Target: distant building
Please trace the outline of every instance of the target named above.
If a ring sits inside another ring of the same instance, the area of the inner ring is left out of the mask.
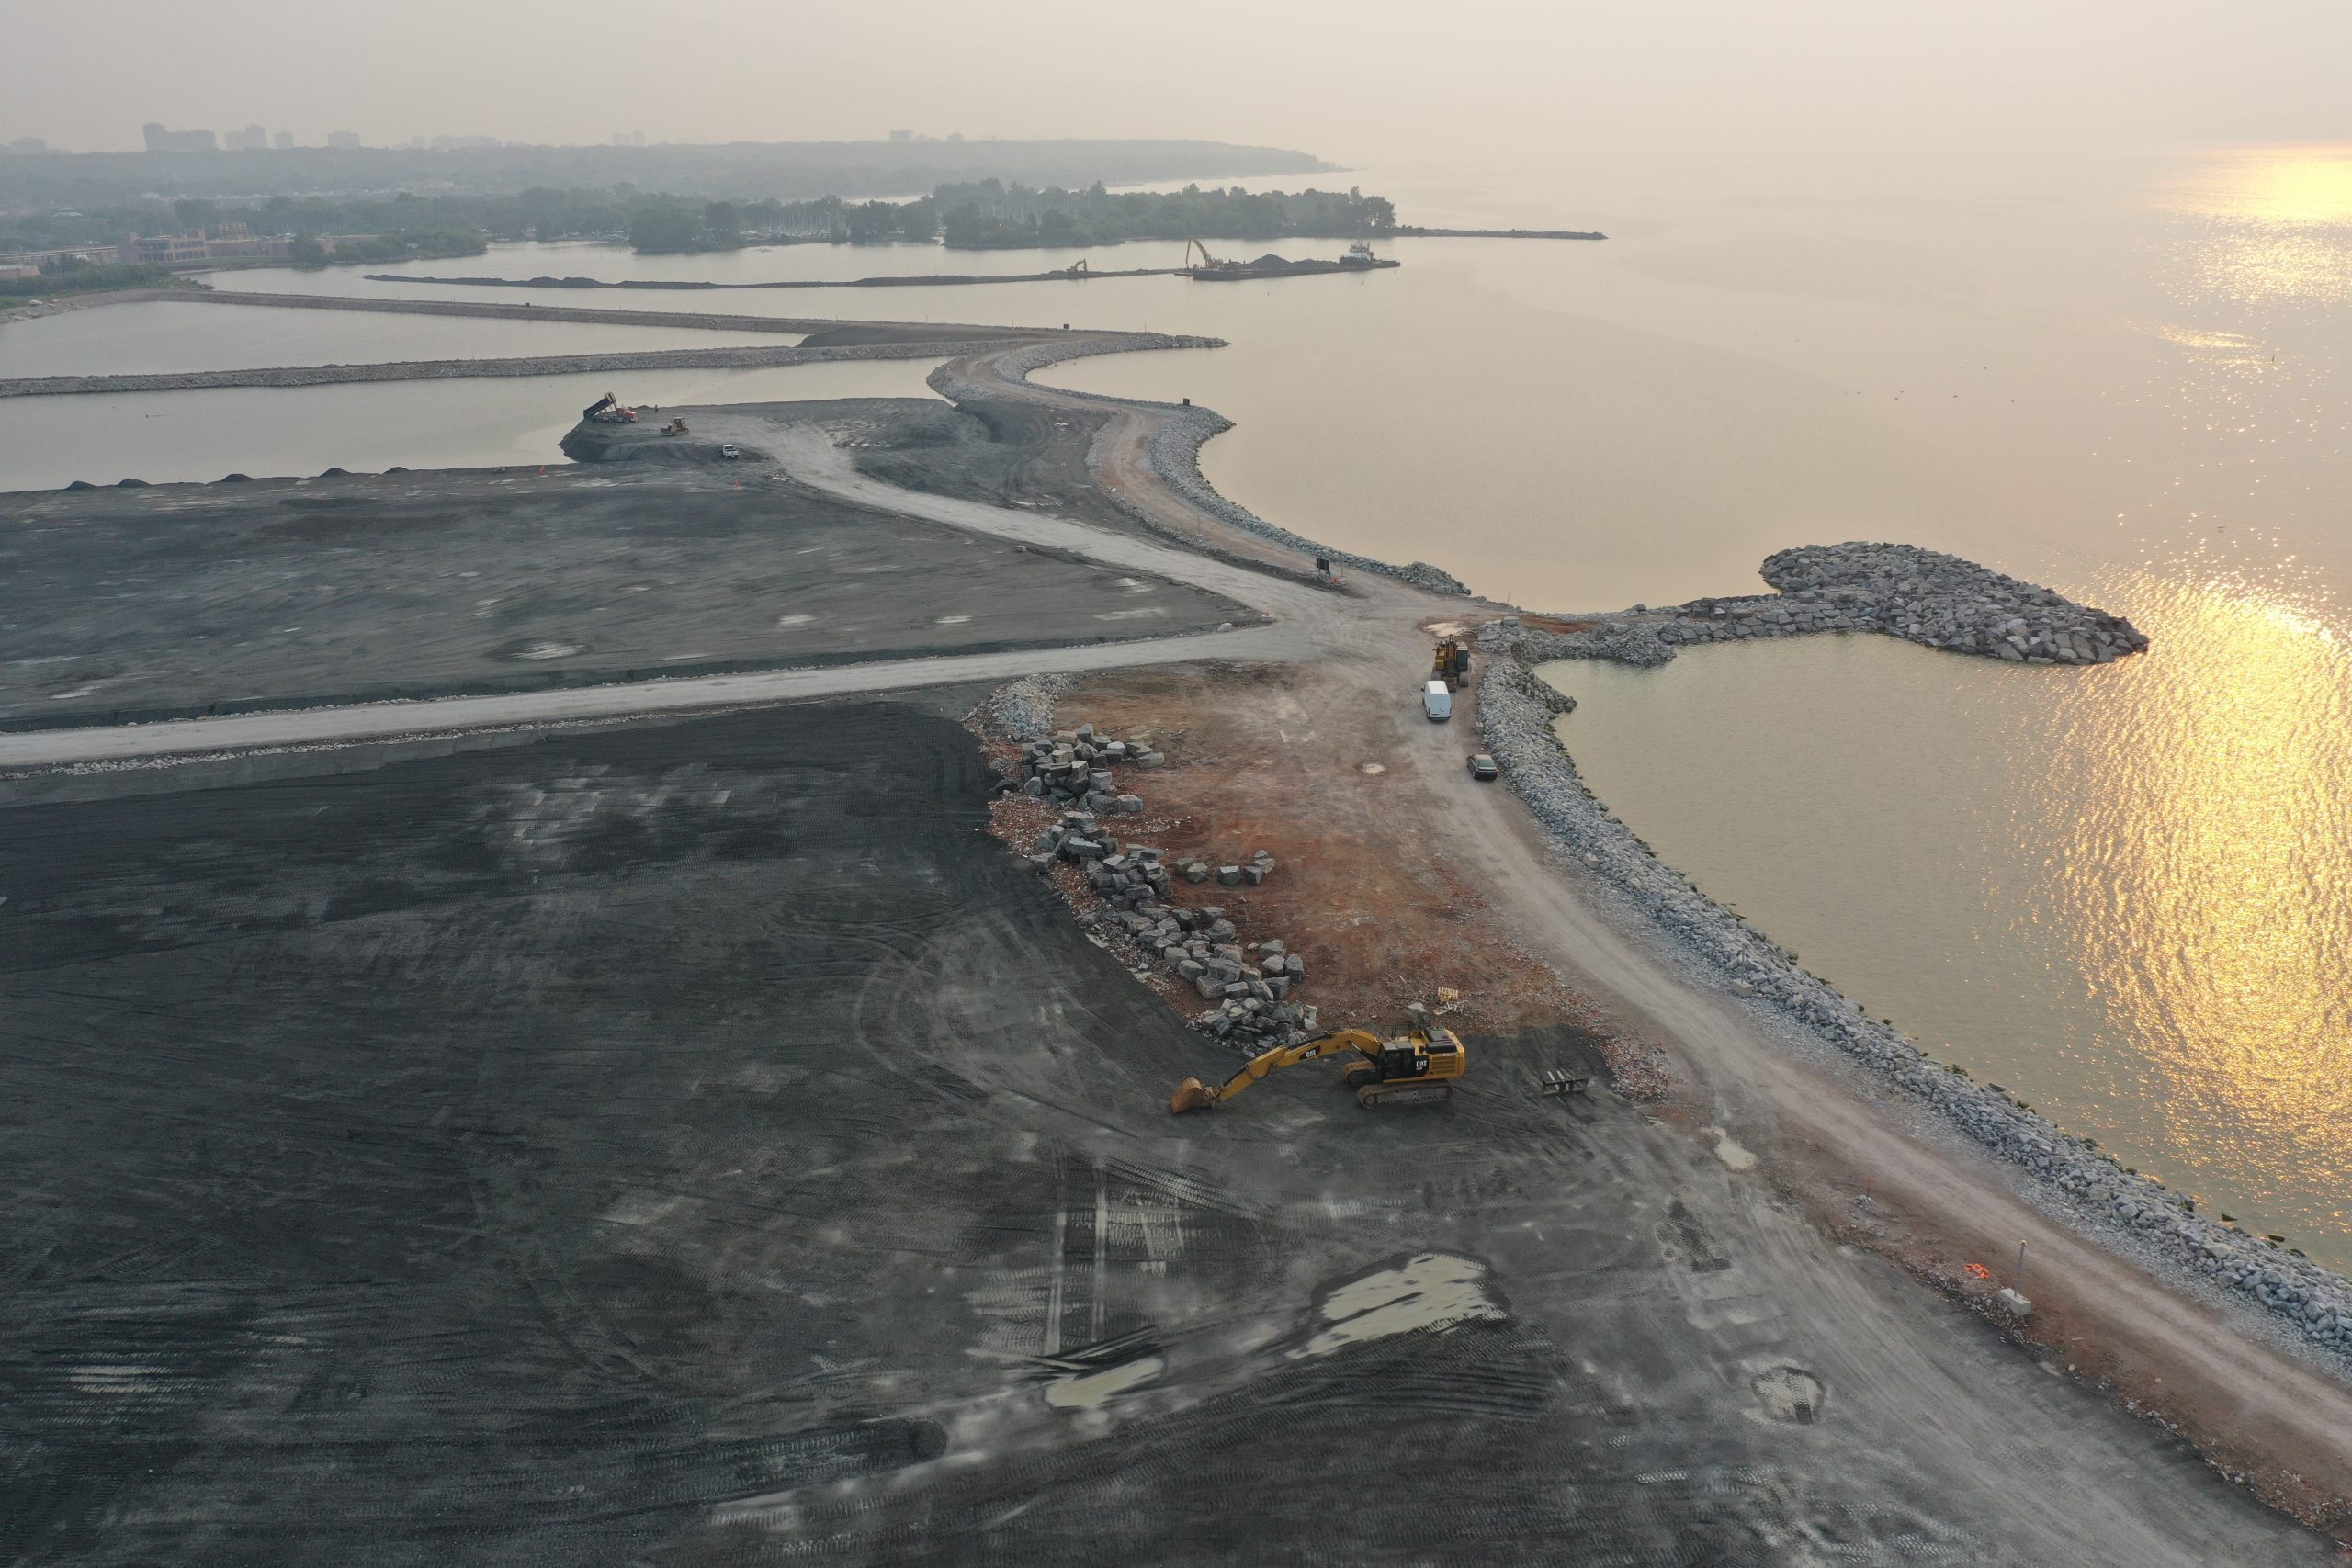
[[[17,138],[6,144],[7,152],[18,154],[39,154],[47,152],[49,149],[45,140],[35,137]]]
[[[275,150],[292,150],[295,145],[295,138],[291,132],[279,131],[273,134],[272,145]]]
[[[914,139],[914,133],[911,130],[893,129],[888,132],[888,141],[895,142],[911,142]]]
[[[211,258],[210,243],[201,235],[143,236],[136,242],[136,260],[147,265],[165,265],[202,262]]]
[[[18,278],[40,276],[39,266],[11,263],[0,263],[0,278]]]
[[[229,132],[222,140],[225,150],[235,151],[266,150],[268,144],[267,133],[262,126],[256,124],[248,126],[242,130]]]
[[[330,149],[353,150],[363,145],[357,133],[345,130],[331,131],[326,138],[326,144]]]
[[[629,146],[641,147],[646,145],[646,135],[642,130],[636,131],[616,131],[612,133],[612,144],[616,146]]]
[[[267,236],[245,236],[227,239],[216,238],[207,242],[205,259],[215,260],[243,257],[285,258],[288,254],[289,242],[286,238]]]
[[[161,123],[150,122],[141,128],[148,152],[210,152],[219,150],[219,141],[214,132],[209,130],[168,130]]]
[[[40,251],[19,252],[0,255],[0,264],[31,266],[35,269],[62,260],[72,259],[96,265],[110,265],[126,259],[120,247],[109,245],[96,245]]]

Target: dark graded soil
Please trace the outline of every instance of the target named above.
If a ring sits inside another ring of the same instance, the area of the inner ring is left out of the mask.
[[[1314,1066],[1272,1079],[1213,1115],[1170,1119],[1168,1089],[1234,1063],[1189,1033],[984,833],[986,771],[961,728],[911,706],[853,703],[546,735],[329,773],[301,756],[243,763],[235,786],[112,796],[103,777],[0,814],[0,1216],[8,1237],[0,1348],[0,1559],[29,1564],[1508,1562],[1622,1564],[2103,1562],[2162,1540],[2199,1561],[2319,1562],[2318,1546],[2220,1486],[2188,1452],[2082,1393],[1882,1264],[1833,1253],[1787,1204],[1613,1098],[1537,1100],[1531,1074],[1591,1061],[1573,1032],[1473,1040],[1475,1072],[1446,1108],[1366,1114]]]
[[[0,728],[26,728],[277,706],[521,690],[651,677],[1109,640],[1204,629],[1251,615],[1227,600],[1179,583],[1114,571],[903,517],[870,513],[777,484],[705,449],[678,463],[463,471],[0,497]]]

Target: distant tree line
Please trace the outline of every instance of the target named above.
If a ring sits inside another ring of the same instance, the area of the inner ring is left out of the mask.
[[[384,242],[366,254],[344,248],[334,259],[392,260],[406,255],[462,255],[481,254],[485,239],[616,237],[627,233],[636,206],[657,198],[630,192],[533,189],[499,197],[398,195],[387,199],[345,200],[279,196],[251,202],[208,198],[145,201],[78,212],[17,213],[0,216],[0,252],[116,243],[130,236],[200,231],[217,235],[224,225],[237,223],[261,235],[371,235]]]
[[[914,192],[989,176],[1042,186],[1104,180],[1114,186],[1196,178],[1317,174],[1327,166],[1305,152],[1204,141],[1109,140],[973,141],[471,148],[432,151],[387,148],[57,154],[0,159],[0,211],[99,210],[136,203],[148,195],[244,200],[312,193],[360,200],[403,188],[481,196],[535,190],[667,191],[693,202],[814,199],[829,192]]]
[[[694,253],[791,241],[929,241],[944,237],[954,247],[1092,246],[1144,238],[1267,240],[1289,236],[1352,237],[1386,234],[1396,224],[1391,202],[1356,191],[1250,192],[1188,187],[1173,193],[1110,193],[1099,183],[1082,190],[1035,188],[992,179],[941,186],[930,196],[904,202],[850,202],[834,196],[809,200],[710,201],[620,186],[605,190],[537,187],[501,196],[401,194],[387,199],[350,200],[282,196],[249,202],[208,198],[156,199],[82,212],[21,213],[0,218],[0,252],[116,243],[132,235],[220,231],[239,223],[256,234],[294,236],[294,260],[310,265],[480,254],[489,240],[625,239],[642,254]],[[338,242],[331,254],[322,236],[370,236],[365,243]]]
[[[940,186],[932,196],[902,203],[846,203],[834,197],[808,202],[695,203],[672,197],[652,197],[637,210],[628,229],[633,248],[650,254],[729,250],[749,243],[803,238],[925,241],[941,236],[953,248],[1065,247],[1112,244],[1136,238],[1269,240],[1290,236],[1359,237],[1385,234],[1396,227],[1393,203],[1358,191],[1250,192],[1188,187],[1174,193],[1110,193],[1099,183],[1084,190],[1040,189],[989,180]]]
[[[653,254],[732,250],[747,244],[807,240],[865,242],[892,240],[928,242],[940,232],[937,202],[927,197],[899,204],[877,200],[853,204],[834,196],[807,201],[696,202],[662,195],[644,200],[630,219],[627,231],[634,250]]]
[[[1145,238],[1270,240],[1285,237],[1366,237],[1388,233],[1396,222],[1392,202],[1354,189],[1340,193],[1309,189],[1295,193],[1204,189],[1193,185],[1173,193],[1108,193],[1100,183],[1080,193],[1057,188],[1036,190],[990,180],[938,187],[932,198],[941,209],[941,228],[948,246],[962,248],[1099,245]]]
[[[37,276],[0,277],[0,300],[19,300],[158,285],[170,281],[170,275],[162,268],[139,265],[96,265],[69,257],[46,264]]]

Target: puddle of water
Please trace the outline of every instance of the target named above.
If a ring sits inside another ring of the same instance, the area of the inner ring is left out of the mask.
[[[1487,1268],[1474,1260],[1446,1254],[1425,1253],[1340,1287],[1322,1302],[1321,1314],[1329,1325],[1289,1356],[1325,1355],[1344,1346],[1423,1328],[1447,1328],[1469,1320],[1505,1320],[1510,1315],[1487,1285]]]
[[[1164,1369],[1164,1359],[1153,1355],[1092,1373],[1067,1376],[1054,1380],[1045,1390],[1046,1404],[1057,1409],[1099,1410],[1113,1397],[1156,1379]]]

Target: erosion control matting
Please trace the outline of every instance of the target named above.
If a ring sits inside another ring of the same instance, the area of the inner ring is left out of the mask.
[[[334,773],[329,757],[260,759],[220,787],[157,791],[154,773],[70,779],[40,802],[0,805],[0,1560],[25,1564],[943,1563],[1574,1562],[1591,1564],[2319,1562],[2320,1549],[2224,1488],[2194,1460],[1877,1264],[1834,1253],[1763,1184],[1612,1098],[1537,1099],[1533,1074],[1582,1057],[1574,1035],[1479,1039],[1460,1095],[1433,1111],[1360,1112],[1324,1064],[1272,1077],[1214,1113],[1169,1118],[1169,1088],[1234,1061],[1190,1034],[984,832],[987,771],[961,728],[910,705],[831,705],[534,737]]]
[[[1114,570],[944,526],[860,509],[770,482],[751,467],[708,457],[699,464],[474,470],[0,496],[0,728],[109,722],[280,706],[525,690],[612,681],[1122,639],[1208,629],[1250,615],[1229,601],[1175,581]]]

